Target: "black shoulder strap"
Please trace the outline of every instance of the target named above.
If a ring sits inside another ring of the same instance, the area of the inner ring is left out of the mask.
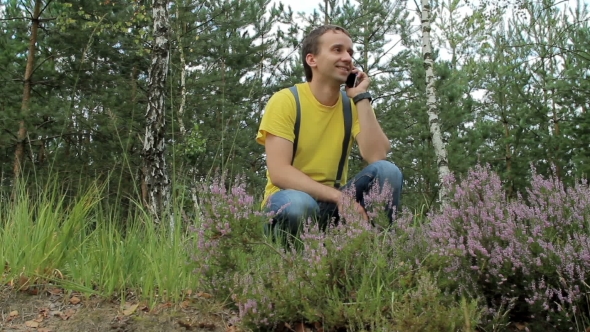
[[[342,152],[340,162],[339,161],[337,176],[335,182],[335,188],[339,188],[341,184],[341,179],[344,166],[346,159],[351,135],[352,125],[352,115],[351,102],[345,91],[341,91],[342,97],[345,133],[344,138],[342,145]]]
[[[297,148],[298,143],[298,139],[300,127],[300,120],[301,116],[300,103],[297,88],[296,86],[291,86],[290,90],[293,94],[295,98],[296,104],[296,118],[294,128],[294,134],[293,151],[291,165],[293,164]]]
[[[352,111],[350,98],[347,96],[345,91],[341,91],[343,107],[344,125],[345,133],[342,145],[342,152],[338,167],[337,176],[335,182],[335,187],[339,188],[341,184],[341,179],[344,166],[346,159],[351,136],[352,124]],[[289,89],[295,97],[296,105],[296,117],[294,129],[295,138],[294,138],[292,159],[291,164],[293,164],[297,148],[300,125],[301,112],[298,92],[296,86],[289,87]]]

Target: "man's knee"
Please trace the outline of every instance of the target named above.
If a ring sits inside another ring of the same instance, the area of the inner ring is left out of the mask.
[[[301,227],[304,221],[315,215],[319,212],[319,207],[317,203],[309,194],[295,190],[282,190],[270,196],[267,211],[274,213],[273,219],[275,223],[285,224],[280,228],[287,228],[291,234],[295,234]]]
[[[403,175],[401,171],[398,166],[393,163],[389,161],[383,160],[378,161],[372,164],[377,168],[377,176],[382,179],[388,181],[391,186],[395,189],[400,190],[402,186],[403,179]]]

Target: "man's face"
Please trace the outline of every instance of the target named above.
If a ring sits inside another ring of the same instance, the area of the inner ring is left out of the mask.
[[[340,84],[345,82],[353,67],[352,65],[353,43],[351,39],[345,33],[338,31],[328,31],[320,37],[319,52],[317,55],[308,54],[307,59],[308,63],[314,72],[313,77],[314,81],[317,78],[323,80],[333,81]]]

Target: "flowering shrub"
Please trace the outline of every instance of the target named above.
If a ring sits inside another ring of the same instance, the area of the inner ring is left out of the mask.
[[[237,320],[256,326],[273,326],[289,320],[318,321],[328,324],[345,326],[353,317],[358,320],[358,306],[347,306],[343,303],[355,303],[359,296],[366,296],[357,286],[368,264],[383,256],[383,252],[391,248],[375,248],[378,231],[355,213],[351,192],[346,192],[349,198],[344,205],[340,220],[337,224],[331,223],[323,230],[311,218],[305,222],[296,246],[283,247],[272,244],[266,247],[267,254],[261,254],[256,257],[265,257],[250,268],[252,273],[239,273],[235,275],[232,285],[232,298],[238,306]],[[366,311],[375,310],[369,306]],[[276,251],[271,253],[270,246]],[[374,312],[365,319],[374,316]]]
[[[203,182],[199,185],[199,199],[201,207],[201,219],[199,224],[192,227],[192,231],[197,233],[197,246],[193,260],[198,264],[195,272],[201,275],[203,280],[208,281],[213,290],[219,291],[231,277],[232,272],[239,270],[240,254],[252,250],[251,245],[263,240],[262,229],[264,220],[269,220],[273,216],[261,212],[255,204],[253,196],[248,194],[243,179],[238,178],[227,186],[225,176],[218,176],[211,183]]]
[[[429,228],[432,250],[439,255],[449,257],[450,261],[445,270],[451,280],[455,281],[458,292],[484,294],[491,314],[513,302],[512,320],[544,320],[554,328],[580,328],[582,317],[588,318],[588,309],[585,305],[586,272],[590,272],[590,190],[586,181],[579,181],[574,187],[566,189],[559,180],[551,176],[545,178],[532,169],[531,188],[511,202],[505,197],[500,178],[487,167],[475,167],[460,184],[452,177],[447,185],[453,187],[450,202],[439,214],[432,214]]]
[[[340,212],[341,220],[336,224],[332,223],[320,228],[313,219],[304,223],[303,232],[292,246],[281,246],[282,241],[273,242],[262,234],[263,223],[270,221],[271,216],[260,213],[258,204],[246,191],[243,183],[238,181],[227,189],[222,178],[200,188],[200,197],[203,220],[195,229],[198,245],[194,258],[200,268],[196,270],[218,298],[231,299],[236,311],[233,322],[256,328],[285,327],[284,323],[302,321],[321,326],[327,332],[341,327],[347,330],[365,329],[371,325],[373,330],[396,330],[397,315],[403,318],[405,326],[440,326],[447,330],[462,324],[463,315],[449,314],[465,311],[457,304],[450,303],[447,297],[435,291],[436,286],[422,287],[421,298],[414,296],[409,291],[418,285],[416,267],[425,253],[406,254],[413,240],[423,242],[422,233],[410,232],[413,216],[406,213],[399,218],[393,228],[384,231],[384,208],[390,204],[391,191],[387,188],[381,191],[373,190],[366,195],[367,211],[373,222],[364,221],[356,212],[352,194],[349,190],[344,194],[348,198]],[[421,300],[436,299],[429,308],[440,308],[439,318],[425,325]]]

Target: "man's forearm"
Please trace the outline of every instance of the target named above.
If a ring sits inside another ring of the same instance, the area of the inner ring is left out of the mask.
[[[338,203],[341,194],[338,189],[320,183],[314,180],[296,168],[291,165],[288,165],[281,169],[278,174],[270,174],[271,180],[273,184],[283,189],[290,189],[302,191],[307,193],[311,196],[320,201],[332,202],[333,203]]]
[[[361,152],[364,159],[369,163],[385,159],[387,154],[390,150],[390,142],[378,122],[370,104],[369,100],[365,99],[358,102],[357,107],[360,127],[360,131],[357,136],[357,140]]]

